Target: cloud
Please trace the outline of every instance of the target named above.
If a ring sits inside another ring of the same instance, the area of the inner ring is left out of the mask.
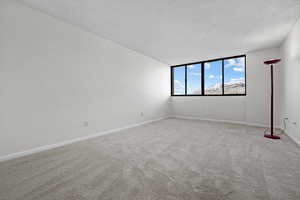
[[[236,63],[235,59],[229,59],[227,60],[230,65],[234,65]]]
[[[245,69],[241,67],[241,68],[234,67],[233,69],[234,71],[243,72],[244,70]]]
[[[210,75],[210,76],[208,77],[212,79],[216,77],[214,75]]]
[[[246,80],[242,77],[238,78],[232,78],[231,77],[230,82],[237,82],[244,81]]]
[[[201,74],[202,73],[192,72],[187,74],[195,76],[200,76]]]
[[[244,58],[237,58],[233,59],[229,59],[225,60],[227,61],[227,65],[226,63],[225,68],[232,67],[239,67],[243,68],[244,66]]]
[[[174,92],[177,94],[183,94],[185,90],[184,85],[178,80],[174,80]]]
[[[205,63],[205,69],[210,69],[211,65],[209,63]]]
[[[176,88],[180,89],[184,88],[184,85],[178,80],[174,80],[174,84]]]
[[[244,63],[245,58],[243,57],[239,57],[241,58],[237,58],[238,62],[240,63]]]
[[[193,64],[192,65],[188,65],[187,68],[192,69],[195,67]]]

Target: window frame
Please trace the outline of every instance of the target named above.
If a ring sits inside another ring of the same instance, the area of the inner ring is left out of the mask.
[[[208,60],[196,62],[170,66],[171,80],[171,96],[246,96],[247,94],[247,61],[246,56],[244,53],[243,55],[239,55],[235,56],[227,57],[220,58]],[[241,94],[224,94],[224,60],[236,58],[242,58],[240,57],[244,57],[244,61],[245,67],[244,65],[245,87],[245,93]],[[204,64],[208,62],[213,62],[215,61],[222,61],[222,94],[205,94],[205,75]],[[201,77],[200,75],[201,81],[201,94],[187,94],[187,78],[188,80],[187,73],[187,66],[189,65],[193,65],[196,64],[201,64]],[[185,69],[185,94],[174,94],[174,86],[173,82],[174,74],[173,76],[174,68],[176,68],[177,67],[184,67]]]

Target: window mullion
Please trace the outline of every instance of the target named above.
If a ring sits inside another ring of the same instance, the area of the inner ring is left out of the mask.
[[[187,95],[187,65],[185,65],[185,95]]]
[[[202,62],[201,65],[201,83],[202,85],[201,90],[201,94],[204,95],[205,95],[204,90],[205,92],[205,83],[204,79],[205,81],[204,76],[204,62]]]
[[[173,69],[175,68],[171,67],[171,96],[175,95],[174,94],[174,80]]]
[[[224,95],[224,59],[222,59],[222,95]]]

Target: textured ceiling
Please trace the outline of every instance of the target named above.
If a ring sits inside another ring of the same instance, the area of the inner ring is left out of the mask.
[[[300,0],[251,0],[247,1],[243,0],[19,0],[33,7],[64,20],[70,23],[78,25],[87,30],[118,43],[126,47],[137,51],[168,64],[177,64],[245,53],[254,50],[278,46],[282,41],[300,16]]]

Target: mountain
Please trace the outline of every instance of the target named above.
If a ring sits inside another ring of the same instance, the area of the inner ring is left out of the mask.
[[[224,84],[224,94],[244,94],[245,92],[245,82],[243,81],[233,81]],[[221,84],[216,84],[210,87],[205,90],[205,94],[222,94],[222,88]],[[199,90],[194,90],[193,94],[200,94]]]

